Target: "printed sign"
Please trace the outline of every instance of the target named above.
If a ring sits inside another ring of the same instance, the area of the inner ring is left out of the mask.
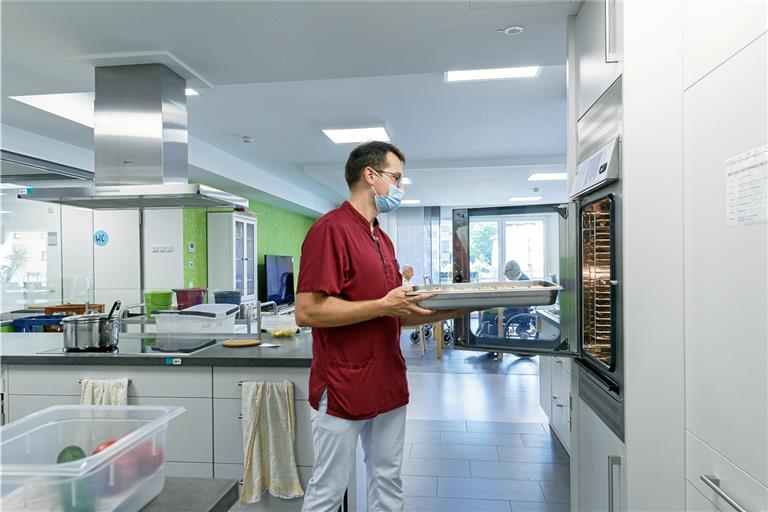
[[[735,156],[727,160],[725,165],[726,177],[726,223],[728,227],[768,222],[768,144]]]
[[[94,233],[94,243],[98,246],[103,247],[107,245],[109,241],[109,236],[107,232],[103,230],[99,230]]]

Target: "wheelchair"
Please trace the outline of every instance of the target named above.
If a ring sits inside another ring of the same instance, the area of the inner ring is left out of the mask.
[[[414,344],[419,343],[419,334],[420,330],[423,330],[425,340],[430,340],[433,336],[433,329],[432,324],[424,324],[417,327],[410,335],[410,341]],[[442,343],[446,346],[450,345],[453,341],[453,331],[452,324],[447,321],[443,321],[443,338]]]
[[[540,333],[536,326],[536,316],[529,311],[516,313],[504,320],[503,333],[504,339],[511,340],[536,341],[539,337]],[[492,313],[481,312],[481,322],[475,334],[478,337],[489,337],[498,338],[497,315]],[[520,358],[528,358],[533,357],[529,354],[524,354],[512,352],[512,354]]]

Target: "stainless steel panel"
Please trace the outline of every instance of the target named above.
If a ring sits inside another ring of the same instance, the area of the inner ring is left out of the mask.
[[[97,67],[95,77],[94,140],[96,185],[143,185],[169,183],[186,183],[188,174],[187,159],[187,118],[185,88],[187,81],[162,64],[143,64],[139,65]]]
[[[505,306],[523,306],[550,305],[554,303],[558,293],[563,288],[555,284],[541,280],[516,281],[481,283],[459,283],[436,285],[424,285],[414,286],[414,291],[406,293],[407,296],[414,296],[425,293],[435,294],[432,298],[417,303],[424,308],[438,310],[478,308],[483,309]]]
[[[622,77],[620,76],[600,97],[578,121],[577,126],[578,139],[577,164],[581,164],[584,160],[615,139],[620,139],[622,135]]]
[[[85,187],[33,188],[22,189],[19,198],[93,209],[175,208],[184,206],[205,207],[225,207],[248,208],[248,200],[239,196],[198,184],[167,184],[165,185],[144,185]]]

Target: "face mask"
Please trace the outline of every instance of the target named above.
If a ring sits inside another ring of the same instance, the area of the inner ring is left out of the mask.
[[[374,188],[374,199],[376,207],[379,213],[387,213],[392,211],[399,207],[404,196],[404,192],[392,184],[388,183],[388,194],[384,196],[377,195]]]

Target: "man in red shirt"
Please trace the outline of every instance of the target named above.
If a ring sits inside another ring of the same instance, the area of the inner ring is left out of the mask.
[[[338,208],[321,217],[310,229],[303,244],[296,300],[296,320],[299,325],[313,327],[313,358],[309,384],[315,464],[304,498],[303,512],[336,512],[341,504],[354,463],[358,437],[362,439],[367,472],[368,511],[403,511],[404,498],[401,475],[407,403],[409,399],[405,363],[399,344],[401,326],[428,323],[458,316],[464,312],[434,312],[419,307],[416,303],[430,296],[406,297],[411,288],[403,285],[392,242],[379,227],[376,215],[396,209],[405,192],[402,182],[405,158],[400,150],[390,143],[374,141],[360,145],[352,151],[346,164],[345,177],[350,189],[349,199]]]

